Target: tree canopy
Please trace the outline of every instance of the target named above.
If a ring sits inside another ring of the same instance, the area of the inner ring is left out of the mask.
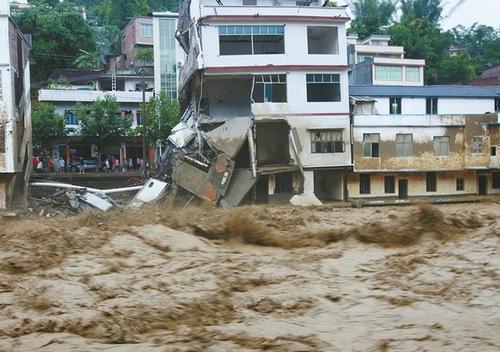
[[[74,6],[63,3],[55,2],[44,0],[38,0],[33,6],[14,13],[14,19],[24,33],[32,34],[33,42],[31,53],[32,75],[33,84],[36,88],[37,83],[42,83],[46,81],[53,69],[60,67],[71,67],[75,59],[81,54],[80,50],[93,51],[95,47],[92,28],[83,18],[78,10]]]
[[[46,148],[51,148],[55,143],[59,142],[67,135],[67,131],[65,127],[65,121],[63,117],[56,113],[53,105],[48,103],[35,103],[32,108],[32,136],[34,145],[39,145]]]
[[[355,17],[351,22],[350,32],[356,32],[361,39],[373,34],[380,34],[384,32],[385,27],[389,25],[393,19],[396,8],[395,1],[393,0],[356,0],[351,2],[351,8]]]
[[[158,140],[165,140],[170,135],[172,128],[179,122],[181,115],[179,101],[171,99],[163,92],[158,95],[152,97],[146,105],[144,116],[147,128],[146,135],[149,142],[154,142]],[[137,133],[142,133],[143,129],[141,126]]]

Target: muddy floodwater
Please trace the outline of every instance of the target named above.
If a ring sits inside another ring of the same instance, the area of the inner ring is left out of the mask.
[[[175,210],[156,208],[106,213],[91,212],[68,218],[3,220],[0,226],[0,351],[344,351],[500,351],[500,205],[494,202],[472,204],[351,209],[326,207],[298,208],[287,206],[255,206],[224,210],[204,206]]]

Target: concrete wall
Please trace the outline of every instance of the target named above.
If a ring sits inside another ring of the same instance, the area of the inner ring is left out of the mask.
[[[349,174],[347,184],[349,199],[364,198],[368,199],[373,198],[398,197],[398,180],[408,180],[408,197],[424,197],[452,195],[472,195],[478,193],[477,175],[475,171],[459,171],[455,172],[437,172],[436,192],[426,192],[426,172],[402,173],[395,172],[393,173],[370,173],[371,185],[371,190],[370,194],[360,194],[360,188],[359,183],[360,173],[353,173]],[[395,176],[395,193],[389,194],[385,193],[384,186],[384,176]],[[456,191],[456,182],[457,178],[464,178],[464,191]]]
[[[494,112],[494,99],[474,98],[438,98],[438,114],[483,114],[487,112]],[[402,97],[402,114],[426,114],[426,98],[413,97]],[[373,97],[376,101],[375,106],[378,113],[383,115],[390,113],[389,102],[389,97]]]
[[[121,52],[126,55],[125,66],[127,68],[129,68],[134,60],[134,50],[137,45],[143,45],[152,47],[153,43],[153,36],[149,37],[145,37],[140,35],[140,29],[141,23],[148,24],[152,25],[152,18],[142,17],[136,17],[127,24],[122,31],[122,37]]]

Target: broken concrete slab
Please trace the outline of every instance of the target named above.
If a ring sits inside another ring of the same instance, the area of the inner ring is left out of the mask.
[[[172,130],[171,134],[168,138],[175,146],[179,148],[183,148],[190,142],[191,142],[196,135],[196,132],[184,122],[181,122],[175,126]]]
[[[112,203],[107,200],[100,197],[95,194],[87,192],[79,195],[79,198],[86,203],[94,207],[103,211],[107,211],[113,208],[114,206]]]
[[[208,173],[182,160],[178,160],[172,174],[172,180],[180,187],[196,195],[197,196],[210,202],[215,202],[217,199],[217,190],[214,185],[210,182],[210,177]]]
[[[135,207],[139,207],[146,203],[154,203],[158,201],[163,196],[168,184],[164,182],[160,181],[156,179],[149,179],[146,183],[138,193],[134,197],[128,206]]]
[[[221,199],[220,204],[221,206],[226,208],[231,207],[239,206],[245,197],[255,184],[257,182],[257,178],[253,177],[251,170],[245,169],[235,169],[230,185],[223,199]]]
[[[302,194],[293,196],[290,200],[290,203],[297,206],[320,206],[324,204],[312,193],[307,193]]]
[[[202,132],[202,136],[211,147],[226,154],[231,158],[234,159],[240,150],[247,137],[247,132],[252,124],[252,121],[250,117],[236,117],[228,119],[211,121],[209,120],[202,121],[200,126],[203,131],[203,126],[207,126],[211,124],[220,124],[220,125],[208,131]]]

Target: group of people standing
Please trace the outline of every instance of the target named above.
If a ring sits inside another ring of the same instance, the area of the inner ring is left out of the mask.
[[[56,172],[63,173],[66,171],[66,161],[62,158],[58,159],[46,158],[42,157],[34,156],[32,162],[34,172],[38,173],[42,173],[46,172],[48,173],[55,174]]]

